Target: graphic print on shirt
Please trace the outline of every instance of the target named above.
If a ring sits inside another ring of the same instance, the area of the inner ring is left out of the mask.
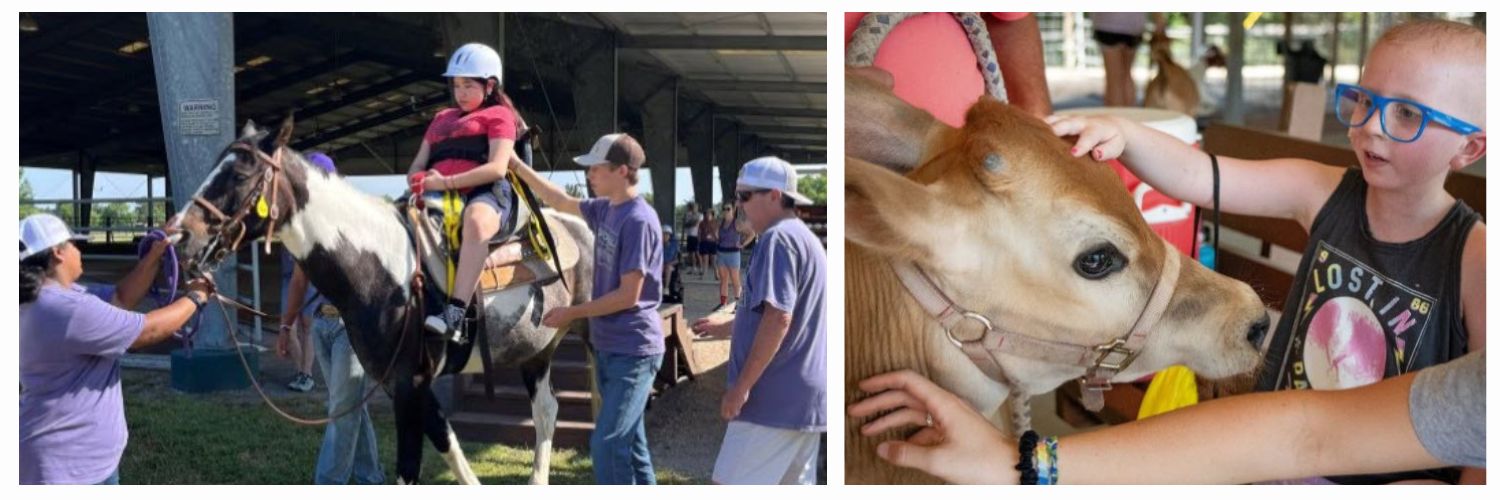
[[[1310,270],[1308,291],[1297,310],[1296,330],[1303,334],[1294,336],[1287,354],[1290,364],[1285,366],[1278,386],[1299,389],[1339,389],[1363,386],[1411,370],[1410,360],[1421,346],[1432,311],[1436,309],[1436,299],[1405,284],[1396,281],[1320,240]]]
[[[613,276],[618,274],[617,268],[619,237],[615,228],[600,224],[597,228],[595,243],[595,255],[597,268],[595,272],[605,276]],[[601,296],[608,291],[595,290],[595,294]],[[608,218],[607,215],[600,220]]]

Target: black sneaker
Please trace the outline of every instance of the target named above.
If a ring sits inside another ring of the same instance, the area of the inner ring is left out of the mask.
[[[431,315],[427,317],[424,324],[429,331],[443,336],[451,342],[462,343],[464,339],[462,326],[466,312],[464,308],[449,304],[442,315]]]

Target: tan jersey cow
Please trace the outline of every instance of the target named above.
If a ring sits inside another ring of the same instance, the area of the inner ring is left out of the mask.
[[[959,395],[1004,427],[1010,420],[1000,408],[1012,394],[1040,394],[1080,378],[1088,368],[1010,354],[996,355],[1005,382],[990,376],[964,353],[897,275],[896,267],[919,268],[952,304],[986,318],[996,328],[1059,344],[1090,346],[1105,344],[1132,330],[1147,305],[1173,249],[1151,231],[1116,174],[1104,164],[1069,155],[1069,145],[1055,136],[1042,121],[986,97],[969,110],[962,130],[934,124],[917,167],[903,175],[868,162],[846,157],[846,405],[868,396],[857,389],[858,380],[897,369],[915,370]],[[1183,256],[1179,274],[1159,301],[1164,307],[1133,363],[1112,377],[1118,381],[1134,379],[1173,364],[1185,364],[1205,377],[1225,377],[1250,371],[1259,360],[1255,346],[1268,325],[1263,305],[1247,285],[1218,275]],[[885,464],[873,452],[879,441],[906,437],[916,429],[908,428],[873,437],[858,435],[863,419],[846,420],[846,470],[848,483],[929,483],[936,478]]]

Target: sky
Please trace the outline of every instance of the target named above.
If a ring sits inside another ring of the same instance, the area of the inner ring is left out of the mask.
[[[32,186],[35,199],[72,198],[72,181],[70,171],[61,169],[22,167],[22,175]],[[101,173],[96,175],[93,198],[131,198],[146,197],[147,176],[136,174]],[[388,175],[384,176],[357,176],[348,179],[359,189],[377,195],[389,195],[394,198],[404,191],[406,186],[403,176]],[[689,167],[679,167],[677,171],[676,200],[680,204],[692,199],[691,176]],[[543,172],[545,176],[561,185],[584,184],[584,171]],[[649,170],[642,170],[639,185],[642,194],[652,192]],[[713,197],[716,204],[723,199],[717,166],[714,170]],[[796,165],[801,175],[826,171],[826,165]],[[157,196],[164,196],[164,179],[158,179],[153,183],[152,191]]]

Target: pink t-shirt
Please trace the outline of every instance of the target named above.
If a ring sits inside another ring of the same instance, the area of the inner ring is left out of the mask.
[[[979,71],[976,57],[963,28],[954,16],[948,13],[929,13],[910,18],[899,24],[888,34],[876,55],[874,65],[891,73],[895,82],[894,92],[900,98],[931,113],[938,119],[953,126],[962,126],[964,114],[985,92],[984,81]],[[845,12],[845,40],[847,46],[865,12]],[[984,13],[1001,21],[1011,21],[1023,18],[1030,13]]]
[[[439,149],[452,144],[442,144],[451,141],[457,141],[459,149],[470,149],[482,156],[488,156],[488,139],[504,139],[515,140],[517,136],[517,128],[515,114],[507,107],[495,105],[464,114],[459,108],[448,108],[436,113],[423,138],[435,152]],[[428,167],[448,176],[460,174],[479,166],[481,162],[466,158],[448,158],[434,162]]]

